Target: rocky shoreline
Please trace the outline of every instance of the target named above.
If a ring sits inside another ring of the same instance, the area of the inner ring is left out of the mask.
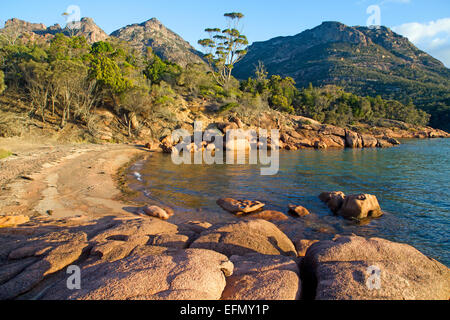
[[[318,122],[312,119],[299,116],[287,116],[289,125],[279,126],[272,120],[265,121],[271,123],[270,127],[278,130],[280,134],[279,141],[277,145],[279,149],[293,151],[303,149],[340,149],[349,148],[353,149],[372,148],[387,148],[402,144],[398,139],[419,139],[450,138],[450,133],[429,127],[415,127],[399,121],[389,120],[383,120],[382,126],[371,126],[360,124],[350,128],[343,128]],[[243,123],[237,116],[230,116],[226,122],[212,122],[208,124],[207,130],[215,130],[221,134],[223,139],[220,144],[224,146],[224,150],[231,147],[227,145],[227,131],[232,130],[241,130],[246,136],[241,143],[237,143],[232,148],[236,149],[236,145],[246,149],[251,149],[252,136],[247,133],[251,130],[255,130],[258,136],[259,130],[265,128]],[[172,135],[167,135],[157,142],[147,142],[146,147],[151,150],[168,153],[172,153],[179,141],[172,141]],[[196,152],[200,150],[213,150],[218,146],[213,142],[203,142],[197,145],[192,137],[191,144],[186,147],[191,152]],[[194,125],[187,125],[182,128],[192,135]],[[270,131],[266,142],[271,149]]]
[[[395,300],[414,299],[436,299],[447,300],[450,296],[450,270],[438,262],[425,256],[411,246],[376,238],[367,239],[356,236],[337,236],[332,240],[321,241],[299,240],[294,242],[272,223],[261,219],[216,225],[195,221],[178,225],[149,217],[106,217],[96,220],[88,220],[85,216],[55,220],[46,218],[37,219],[14,228],[0,229],[0,238],[3,244],[0,254],[0,299],[81,300],[328,300],[391,299]],[[67,287],[68,275],[66,271],[69,266],[77,266],[81,271],[81,290],[72,290]],[[374,273],[370,270],[380,270],[381,280],[372,280]]]
[[[21,201],[21,205],[5,206],[8,201],[3,201],[2,213],[14,212],[23,214],[7,215],[0,219],[0,300],[18,299],[63,300],[282,300],[432,299],[448,300],[450,296],[450,269],[408,245],[377,238],[368,239],[357,236],[336,236],[331,240],[321,240],[298,237],[292,239],[276,224],[285,220],[285,213],[265,210],[262,202],[226,198],[218,200],[217,205],[243,218],[234,222],[213,224],[203,221],[191,221],[174,223],[164,220],[178,214],[170,208],[150,206],[143,208],[124,204],[116,200],[119,194],[113,178],[119,168],[135,155],[146,153],[132,146],[85,146],[82,150],[65,150],[57,161],[50,157],[52,163],[42,165],[38,173],[27,172],[28,180],[18,178],[9,184],[12,192],[24,190],[10,198]],[[378,200],[370,195],[345,195],[339,191],[319,195],[334,214],[353,219],[376,218],[382,213]],[[81,272],[81,289],[70,290],[67,285],[70,275],[67,271],[70,266],[77,266]],[[291,204],[285,208],[298,220],[309,214],[307,209],[298,204]],[[25,214],[47,208],[43,206],[42,196],[45,204],[53,205],[53,214]],[[84,179],[73,179],[75,172]],[[102,182],[102,189],[91,183]],[[58,191],[48,194],[48,190],[54,188]],[[35,189],[36,195],[29,193]]]

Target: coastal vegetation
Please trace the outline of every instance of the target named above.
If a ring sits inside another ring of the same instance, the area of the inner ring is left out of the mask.
[[[228,20],[228,25],[226,29],[222,30],[219,28],[208,28],[204,30],[209,34],[209,38],[197,41],[206,51],[204,58],[208,61],[209,65],[212,70],[212,74],[218,85],[225,87],[229,86],[232,76],[232,72],[235,64],[242,60],[247,53],[246,49],[249,43],[246,36],[239,31],[239,21],[245,17],[242,13],[232,12],[234,13],[227,13],[224,15]]]
[[[12,155],[13,154],[9,151],[2,149],[0,149],[0,159],[3,159],[8,157]]]
[[[346,92],[343,88],[331,85],[298,89],[293,78],[275,75],[269,76],[263,64],[259,63],[252,77],[240,82],[232,76],[234,65],[246,55],[247,38],[238,31],[238,23],[244,16],[239,13],[225,14],[229,22],[229,28],[222,30],[218,28],[206,30],[212,37],[198,41],[211,52],[204,57],[210,63],[191,63],[183,67],[175,63],[163,59],[149,47],[145,52],[122,40],[111,37],[104,41],[99,41],[89,44],[84,36],[68,36],[61,33],[56,34],[50,41],[4,40],[0,43],[0,92],[10,97],[24,97],[26,118],[38,119],[44,123],[52,123],[63,129],[69,124],[85,126],[90,134],[95,134],[95,110],[99,108],[108,110],[118,118],[118,125],[126,130],[131,138],[136,133],[134,129],[136,120],[172,122],[179,102],[199,99],[219,106],[217,114],[238,113],[244,116],[253,111],[274,109],[283,113],[304,116],[324,123],[341,126],[351,125],[360,122],[369,124],[378,119],[399,120],[410,124],[423,126],[428,124],[430,116],[422,110],[418,110],[411,101],[405,104],[394,100],[385,100],[380,97],[360,96]]]

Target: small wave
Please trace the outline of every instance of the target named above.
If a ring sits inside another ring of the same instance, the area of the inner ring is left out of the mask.
[[[139,182],[143,182],[142,175],[140,173],[136,172],[133,173],[133,174],[135,177]]]

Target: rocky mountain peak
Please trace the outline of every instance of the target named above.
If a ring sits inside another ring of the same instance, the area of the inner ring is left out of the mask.
[[[76,31],[74,35],[77,36],[83,36],[87,39],[88,43],[93,43],[106,40],[109,36],[96,24],[92,18],[87,17],[83,17],[80,21],[80,29]],[[69,33],[69,29],[66,27],[63,31],[65,34]]]
[[[163,26],[163,25],[158,19],[154,17],[143,23],[144,25],[149,27],[156,26]]]
[[[190,44],[177,34],[166,27],[155,17],[140,24],[132,24],[113,32],[110,36],[129,42],[132,46],[145,52],[149,46],[155,53],[163,59],[185,66],[190,63],[205,63],[201,58],[202,54],[195,50]]]
[[[311,30],[306,31],[299,35],[309,35],[314,39],[321,43],[338,42],[344,42],[348,43],[357,44],[368,45],[371,41],[364,34],[364,33],[353,27],[348,26],[339,22],[328,21],[323,23],[317,27]]]
[[[32,23],[18,19],[19,18],[13,18],[6,21],[4,27],[6,29],[13,28],[19,31],[28,32],[38,30],[45,30],[46,28],[45,24],[39,23]]]
[[[97,26],[92,18],[85,17],[80,20],[80,29],[72,31],[68,27],[63,28],[58,24],[56,24],[47,28],[43,23],[32,23],[15,18],[6,21],[5,26],[3,30],[14,30],[14,32],[22,36],[27,35],[31,35],[31,39],[35,39],[40,38],[45,39],[49,39],[57,33],[63,33],[67,35],[83,36],[87,39],[88,43],[92,43],[104,40],[108,38],[108,36],[101,28]]]

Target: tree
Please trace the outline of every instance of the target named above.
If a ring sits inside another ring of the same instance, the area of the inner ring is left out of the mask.
[[[182,71],[180,66],[173,63],[167,62],[169,61],[164,61],[155,54],[151,60],[147,61],[145,71],[144,69],[144,74],[151,83],[158,84],[163,80],[167,82],[173,82],[180,76]]]
[[[66,121],[70,119],[72,113],[77,116],[85,114],[85,110],[89,111],[93,104],[93,100],[83,101],[86,97],[86,92],[89,94],[93,89],[89,82],[86,82],[88,78],[88,68],[80,62],[72,60],[57,60],[52,65],[54,75],[59,82],[58,91],[59,100],[62,110],[61,127],[65,127]],[[93,81],[93,78],[88,80]]]
[[[67,12],[65,12],[61,15],[67,19],[66,30],[67,28],[70,37],[73,37],[77,31],[77,30],[79,26],[79,22],[77,21],[69,21],[71,14]]]
[[[71,59],[75,58],[77,59],[81,59],[89,53],[89,46],[86,39],[82,36],[70,38],[61,33],[55,35],[51,42],[49,50],[49,58],[52,60],[58,60]]]
[[[21,35],[21,32],[20,28],[19,28],[8,26],[1,30],[0,31],[0,44],[4,45],[8,45],[12,46],[16,44],[17,40],[19,40]]]
[[[95,79],[102,87],[106,89],[110,89],[113,94],[119,94],[123,92],[132,85],[131,84],[130,81],[124,77],[120,68],[115,61],[110,58],[106,56],[101,55],[94,58],[91,63],[90,69],[90,73],[91,79]]]
[[[125,123],[127,126],[128,131],[128,135],[132,136],[131,129],[137,129],[137,123],[136,116],[146,112],[151,104],[150,97],[148,93],[148,88],[135,86],[121,94],[120,99],[120,108],[125,111],[124,116]]]
[[[6,87],[6,86],[4,82],[4,74],[2,70],[0,70],[0,94],[1,94],[5,91]]]
[[[45,122],[45,110],[47,106],[49,94],[49,84],[50,72],[49,67],[47,63],[41,63],[30,60],[32,61],[25,62],[20,65],[21,70],[23,78],[26,84],[26,88],[31,101],[32,108],[30,114],[33,117],[38,111],[41,116],[43,122]]]
[[[228,21],[227,29],[222,30],[219,28],[209,28],[204,30],[209,34],[209,38],[200,40],[198,42],[205,50],[206,54],[205,56],[213,72],[214,78],[217,84],[225,88],[230,82],[234,65],[242,59],[247,54],[248,38],[238,30],[239,24],[244,15],[241,13],[227,13],[224,15]]]
[[[94,43],[91,48],[91,53],[95,55],[100,55],[109,54],[114,52],[114,50],[112,46],[109,42],[100,41],[95,43]]]

